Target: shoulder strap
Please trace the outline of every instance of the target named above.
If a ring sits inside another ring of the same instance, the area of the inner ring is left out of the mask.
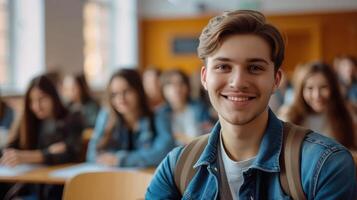
[[[294,125],[290,123],[284,122],[283,125],[283,148],[282,153],[280,157],[281,168],[280,177],[281,185],[285,193],[290,196],[294,199],[305,200],[306,198],[302,188],[300,176],[300,156],[301,146],[304,139],[305,135],[312,131],[302,127]],[[187,186],[193,177],[196,171],[193,166],[196,162],[203,151],[208,142],[208,138],[209,134],[207,134],[199,137],[184,147],[177,161],[176,166],[174,172],[174,177],[175,183],[181,194],[183,194]]]
[[[174,173],[174,177],[175,183],[181,194],[183,195],[184,192],[187,186],[196,172],[196,171],[193,167],[196,162],[203,151],[208,142],[209,134],[207,134],[197,138],[184,147],[177,161]]]
[[[306,134],[312,131],[296,125],[290,123],[284,122],[283,125],[283,146],[282,153],[280,156],[280,166],[281,164],[280,180],[283,191],[294,199],[305,200],[306,198],[302,188],[301,180],[300,175],[300,157],[301,147]]]

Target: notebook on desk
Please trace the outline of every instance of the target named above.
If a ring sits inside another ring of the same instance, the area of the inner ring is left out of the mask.
[[[30,171],[41,167],[41,165],[27,164],[23,164],[13,167],[9,167],[0,165],[0,176],[14,176],[25,173]]]
[[[50,176],[58,178],[71,178],[79,174],[84,173],[94,172],[109,171],[125,170],[126,171],[143,169],[141,168],[123,168],[109,167],[101,165],[89,163],[81,163],[83,164],[79,164],[61,169],[55,171],[51,173],[50,172]]]

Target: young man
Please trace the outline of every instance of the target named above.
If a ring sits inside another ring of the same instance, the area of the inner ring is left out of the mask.
[[[202,83],[208,93],[212,104],[219,116],[219,121],[210,134],[207,144],[198,159],[193,165],[196,171],[182,194],[175,183],[175,168],[182,151],[182,147],[174,149],[159,166],[146,194],[146,199],[290,199],[282,190],[279,177],[281,168],[279,160],[283,145],[283,123],[268,109],[268,103],[271,95],[278,87],[281,77],[280,67],[284,56],[284,45],[282,37],[278,30],[271,25],[266,23],[264,16],[260,13],[255,11],[232,11],[213,18],[202,32],[198,49],[198,54],[205,64],[201,71]],[[331,140],[316,133],[310,133],[305,138],[302,145],[300,169],[302,188],[307,199],[356,199],[356,193],[355,166],[351,155],[345,147]]]

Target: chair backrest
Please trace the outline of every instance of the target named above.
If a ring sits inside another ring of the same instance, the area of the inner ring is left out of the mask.
[[[95,200],[99,199],[104,200],[131,200],[144,199],[145,193],[148,186],[152,178],[153,174],[145,172],[139,171],[113,171],[109,172],[98,172],[86,173],[78,175],[71,179],[66,183],[63,196],[63,200],[77,200],[82,199],[91,200]]]

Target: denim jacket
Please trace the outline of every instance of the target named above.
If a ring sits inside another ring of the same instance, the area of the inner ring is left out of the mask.
[[[119,129],[119,135],[123,136],[120,141],[110,141],[116,143],[108,151],[113,153],[119,158],[119,166],[124,167],[145,167],[158,165],[167,154],[174,146],[174,140],[169,128],[167,126],[167,120],[159,115],[155,115],[154,122],[155,130],[151,130],[150,121],[148,118],[141,118],[139,122],[139,129],[134,142],[135,150],[127,150],[126,147],[129,141],[129,137],[124,136],[128,134],[127,129],[123,128]],[[97,151],[96,146],[103,136],[105,127],[108,119],[108,113],[106,110],[102,109],[98,115],[96,125],[94,130],[94,134],[89,143],[87,153],[87,162],[95,162]],[[117,140],[118,134],[113,134],[113,140]]]
[[[4,103],[3,104],[0,100],[0,104],[2,104],[4,111],[2,118],[0,118],[0,127],[7,129],[11,129],[10,128],[15,117],[15,114],[13,110],[8,106]]]
[[[301,178],[303,189],[307,199],[357,199],[355,167],[353,159],[351,155],[347,149],[333,140],[316,133],[311,133],[306,136],[303,143],[301,158]],[[183,147],[178,147],[171,151],[159,166],[149,187],[146,194],[146,199],[218,199],[219,181],[217,157],[217,147],[221,127],[218,122],[213,129],[209,138],[208,143],[195,165],[197,172],[192,179],[182,197],[174,182],[174,171],[177,159]],[[282,123],[270,110],[268,124],[261,142],[260,148],[255,160],[252,165],[247,171],[243,173],[244,182],[239,191],[239,199],[291,199],[281,190],[279,175],[280,170],[279,157],[282,147],[283,136]]]

